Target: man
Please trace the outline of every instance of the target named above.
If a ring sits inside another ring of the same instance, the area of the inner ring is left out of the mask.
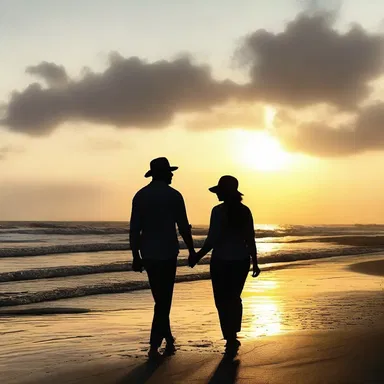
[[[152,177],[152,182],[137,192],[133,199],[130,226],[130,244],[133,255],[132,269],[137,272],[142,272],[144,267],[147,272],[150,285],[155,304],[150,340],[150,349],[148,354],[151,359],[159,356],[158,350],[163,340],[166,340],[166,353],[171,354],[175,353],[174,339],[171,331],[169,318],[176,272],[177,258],[179,251],[179,244],[176,229],[176,225],[191,255],[195,254],[190,224],[187,217],[185,205],[182,195],[170,186],[173,176],[173,172],[179,167],[171,166],[166,158],[162,157],[151,161],[150,168],[144,177]]]

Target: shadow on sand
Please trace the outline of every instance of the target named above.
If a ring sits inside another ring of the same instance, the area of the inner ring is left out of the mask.
[[[230,357],[224,356],[217,367],[213,375],[207,384],[232,384],[236,383],[239,368],[240,364],[240,360],[236,359],[236,360]]]
[[[154,360],[149,360],[137,367],[131,371],[127,375],[117,382],[117,384],[143,384],[147,382],[152,376],[155,372],[166,359],[164,357]]]
[[[156,371],[167,359],[165,358],[161,358],[157,360],[149,360],[135,368],[117,382],[116,384],[144,384],[152,378]],[[215,371],[207,383],[210,384],[232,384],[236,383],[240,362],[237,358],[235,361],[233,357],[224,356],[218,365]]]

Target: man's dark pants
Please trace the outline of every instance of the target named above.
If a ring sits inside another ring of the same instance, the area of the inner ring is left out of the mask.
[[[228,261],[211,259],[210,270],[215,302],[219,315],[220,323],[224,339],[229,340],[235,339],[237,334],[241,329],[242,315],[243,311],[241,295],[250,267],[250,259],[235,261]]]
[[[150,345],[153,347],[159,347],[164,339],[172,339],[172,335],[170,325],[170,313],[176,273],[177,258],[174,258],[166,260],[144,260],[144,266],[147,272],[151,291],[155,302],[153,319],[150,340]]]

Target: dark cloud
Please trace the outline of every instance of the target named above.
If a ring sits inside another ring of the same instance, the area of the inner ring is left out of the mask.
[[[330,12],[317,12],[311,15],[304,13],[288,24],[283,32],[274,34],[265,30],[258,30],[247,37],[237,56],[243,64],[249,65],[252,84],[248,85],[251,93],[265,100],[287,105],[304,106],[320,103],[329,103],[346,109],[354,108],[369,95],[370,91],[369,83],[384,72],[383,57],[384,39],[382,35],[370,33],[358,25],[354,25],[345,33],[337,31],[334,27],[335,16]]]
[[[383,114],[381,104],[362,108],[370,96],[372,83],[384,73],[383,57],[384,35],[369,32],[355,24],[343,33],[335,28],[335,13],[313,10],[299,14],[280,34],[259,29],[245,37],[236,56],[249,70],[249,81],[244,84],[237,84],[229,80],[219,81],[214,78],[209,67],[195,63],[187,56],[168,61],[146,62],[136,57],[124,58],[117,53],[111,54],[109,64],[104,72],[97,73],[88,68],[84,70],[80,79],[69,78],[64,67],[53,63],[43,62],[38,65],[27,68],[27,72],[42,79],[46,84],[32,83],[24,91],[15,91],[3,108],[1,124],[7,126],[10,130],[36,136],[47,135],[64,122],[81,122],[105,124],[122,128],[161,128],[171,124],[178,115],[194,117],[185,120],[188,127],[203,129],[235,127],[240,126],[257,129],[262,126],[263,118],[259,103],[267,102],[283,109],[294,108],[297,116],[303,108],[332,107],[335,114],[355,113],[356,117],[350,124],[323,123],[318,116],[319,122],[299,125],[294,136],[282,131],[281,135],[286,145],[294,150],[325,156],[343,155],[384,147],[380,124]],[[227,105],[238,105],[236,110]],[[288,124],[297,126],[297,120]]]
[[[47,82],[48,86],[57,87],[63,86],[67,84],[69,80],[68,76],[64,67],[57,65],[54,63],[45,62],[45,61],[35,66],[29,66],[26,70],[27,73],[40,77]]]
[[[339,126],[329,126],[325,123],[321,122],[316,122],[300,125],[297,129],[295,134],[289,135],[282,135],[282,139],[287,149],[294,151],[303,152],[317,156],[331,157],[351,155],[368,151],[384,149],[384,103],[381,102],[361,109],[354,120],[348,124],[344,124]]]
[[[49,133],[59,124],[68,121],[82,121],[108,124],[119,127],[157,128],[169,124],[177,112],[204,111],[215,105],[223,103],[231,97],[235,96],[239,87],[230,81],[218,82],[213,79],[208,67],[193,64],[189,58],[182,58],[172,61],[163,61],[148,63],[134,57],[126,59],[114,53],[111,58],[109,67],[102,73],[95,73],[88,70],[81,80],[68,82],[63,88],[50,87],[45,89],[37,83],[32,84],[22,92],[14,92],[7,106],[5,118],[2,122],[13,130],[35,135],[44,135]]]

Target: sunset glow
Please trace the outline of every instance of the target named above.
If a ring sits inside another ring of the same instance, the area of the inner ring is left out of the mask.
[[[242,130],[236,131],[236,149],[239,155],[239,159],[242,164],[246,166],[257,170],[266,172],[282,170],[289,166],[291,157],[288,153],[283,150],[278,140],[265,131],[259,131],[253,132]]]
[[[384,30],[382,1],[334,0],[209,1],[109,0],[0,0],[0,49],[2,80],[0,84],[0,329],[0,384],[49,383],[258,383],[281,384],[384,383],[383,353],[384,337],[384,179],[379,172],[384,160]]]
[[[179,168],[172,181],[173,187],[183,194],[191,224],[207,224],[216,198],[206,192],[223,174],[237,177],[246,203],[260,222],[283,224],[381,223],[384,216],[383,191],[384,181],[377,176],[377,165],[383,162],[384,146],[382,136],[384,117],[382,35],[380,2],[344,1],[341,13],[329,13],[331,6],[323,12],[306,11],[297,4],[317,4],[321,9],[326,2],[287,1],[247,2],[240,7],[236,1],[214,2],[208,6],[202,1],[181,3],[170,8],[153,0],[145,3],[119,0],[60,2],[0,1],[3,34],[8,42],[0,46],[4,76],[0,86],[0,220],[95,221],[127,221],[130,217],[132,196],[150,181],[143,177],[152,159],[164,156]],[[154,40],[148,32],[148,24],[157,34]]]

